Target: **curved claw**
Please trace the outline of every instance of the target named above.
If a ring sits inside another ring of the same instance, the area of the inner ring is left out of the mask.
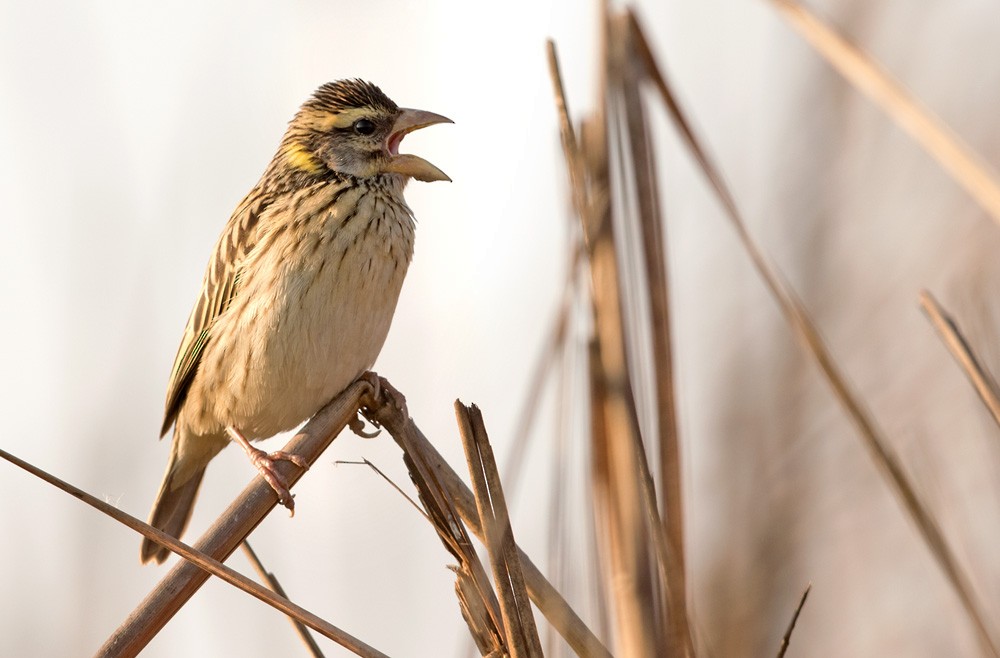
[[[362,438],[369,439],[377,437],[381,433],[381,429],[377,428],[373,431],[370,432],[365,429],[365,424],[359,417],[355,416],[348,423],[348,427],[357,435]]]

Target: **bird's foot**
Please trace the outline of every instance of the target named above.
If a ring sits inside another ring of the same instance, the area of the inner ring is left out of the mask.
[[[371,371],[366,371],[358,379],[364,381],[372,388],[372,393],[364,398],[359,411],[375,428],[380,428],[381,424],[378,419],[381,413],[391,410],[402,414],[404,419],[409,416],[405,397],[384,378]],[[355,423],[351,423],[352,430],[356,431]],[[361,424],[359,420],[355,419],[357,425]]]
[[[280,504],[289,509],[291,515],[294,516],[294,499],[285,480],[275,469],[277,461],[289,461],[306,470],[309,468],[308,462],[300,455],[279,451],[268,453],[252,446],[246,438],[237,429],[230,427],[226,431],[232,439],[244,449],[250,461],[257,469],[260,474],[269,484],[278,496]]]

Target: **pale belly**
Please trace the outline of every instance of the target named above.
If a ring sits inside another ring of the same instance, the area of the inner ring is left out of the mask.
[[[252,275],[245,278],[231,307],[220,316],[181,414],[181,420],[195,435],[217,434],[230,424],[252,439],[266,438],[292,428],[307,419],[374,364],[386,338],[412,251],[413,225],[405,205],[394,206],[379,198],[361,199],[356,218],[342,225],[333,217],[327,231],[314,236],[319,242],[278,243],[254,256]]]

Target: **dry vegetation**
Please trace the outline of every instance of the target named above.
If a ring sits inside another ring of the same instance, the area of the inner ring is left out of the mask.
[[[798,296],[752,236],[723,177],[692,128],[637,18],[628,11],[605,14],[599,98],[594,115],[576,118],[566,104],[555,44],[549,44],[548,57],[576,223],[571,226],[566,291],[528,393],[520,435],[527,438],[543,387],[558,374],[576,379],[586,398],[588,460],[586,518],[594,548],[587,575],[593,579],[592,618],[586,623],[517,543],[483,416],[475,406],[455,405],[472,488],[442,458],[408,415],[404,398],[384,379],[376,391],[368,381],[354,384],[306,425],[287,447],[313,463],[359,412],[399,443],[425,516],[454,562],[456,596],[479,656],[536,656],[561,650],[552,636],[537,629],[532,604],[577,656],[669,656],[718,655],[698,619],[685,554],[685,516],[694,513],[683,496],[685,438],[678,429],[666,239],[650,120],[668,117],[711,187],[743,247],[806,356],[821,373],[898,506],[956,594],[983,655],[998,656],[998,629],[978,598],[974,581],[943,529],[938,510],[927,503],[868,405],[849,381]],[[56,484],[185,557],[107,641],[99,655],[135,656],[211,575],[221,578],[361,656],[382,656],[380,652],[289,601],[272,576],[259,566],[273,593],[221,564],[275,506],[274,493],[258,477],[192,548],[65,484]],[[922,145],[992,217],[1000,223],[1000,187],[986,165],[871,61],[824,23],[789,0],[771,3],[831,65]],[[921,295],[922,307],[991,414],[1000,423],[996,383],[955,322],[928,292]],[[772,639],[773,655],[795,654],[795,622],[807,601],[808,582],[788,595],[787,632]],[[552,477],[554,519],[563,514],[567,459]],[[566,534],[557,522],[551,540],[556,586],[565,585],[565,569],[559,566],[558,549]],[[291,483],[303,475],[299,468],[283,461],[278,466]],[[576,356],[569,336],[586,335],[586,354]],[[525,454],[523,441],[514,446],[510,462],[516,469]],[[319,656],[319,647],[300,626],[310,651]],[[470,536],[478,537],[485,549],[484,565]]]

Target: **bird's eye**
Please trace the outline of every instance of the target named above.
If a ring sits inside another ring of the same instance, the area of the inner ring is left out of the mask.
[[[373,134],[376,128],[375,123],[368,119],[358,119],[353,125],[354,131],[358,134],[366,136]]]

